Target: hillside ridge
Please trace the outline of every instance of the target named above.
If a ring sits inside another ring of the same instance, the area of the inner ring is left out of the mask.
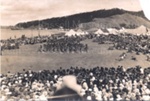
[[[93,21],[93,19],[98,18],[105,18],[117,15],[128,14],[142,18],[144,21],[145,22],[149,22],[150,24],[150,22],[145,16],[143,12],[143,11],[134,12],[132,11],[127,11],[122,9],[114,8],[115,9],[110,9],[108,10],[104,9],[91,12],[88,12],[76,14],[67,16],[51,18],[41,20],[37,20],[25,22],[16,24],[15,27],[22,28],[38,28],[40,26],[42,28],[52,29],[53,28],[58,28],[62,27],[66,29],[75,28],[84,23],[88,23]],[[138,24],[136,25],[134,26],[136,26],[140,25]],[[150,27],[148,26],[146,25],[146,27]]]

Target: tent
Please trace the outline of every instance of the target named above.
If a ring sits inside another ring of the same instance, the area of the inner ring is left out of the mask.
[[[97,35],[103,34],[104,32],[100,29],[99,29],[94,33]]]
[[[126,33],[127,32],[125,28],[123,26],[119,31],[119,33]]]
[[[67,31],[65,35],[68,36],[74,36],[78,33],[76,32],[72,29],[68,31],[68,33]]]
[[[84,32],[85,34],[86,35],[90,34],[86,31]]]
[[[115,35],[119,33],[119,31],[117,29],[113,28],[107,28],[107,31],[111,34],[115,34]]]
[[[102,33],[105,35],[109,35],[110,34],[106,32]]]
[[[84,32],[80,29],[78,29],[76,35],[79,36],[84,35]]]
[[[143,25],[140,26],[134,29],[127,29],[127,32],[132,34],[141,35],[141,34],[146,35],[149,33],[150,33],[150,30],[146,27]]]
[[[89,34],[87,33],[89,32],[85,32],[80,29],[78,29],[76,33],[77,36],[81,36]]]

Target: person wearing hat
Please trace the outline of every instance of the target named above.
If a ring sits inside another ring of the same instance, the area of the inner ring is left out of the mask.
[[[88,86],[85,80],[83,80],[81,84],[81,85],[84,90],[88,90],[89,87]]]
[[[123,100],[121,96],[118,94],[117,95],[117,99],[115,100],[119,101]]]

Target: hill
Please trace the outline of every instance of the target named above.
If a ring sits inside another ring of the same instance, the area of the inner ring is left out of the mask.
[[[82,13],[68,16],[52,18],[48,19],[46,19],[38,21],[38,20],[26,22],[16,24],[15,28],[16,27],[25,28],[38,28],[40,24],[41,29],[42,28],[48,28],[48,29],[64,27],[62,28],[74,28],[79,27],[83,24],[87,23],[91,23],[90,24],[94,22],[95,24],[96,21],[100,22],[97,20],[95,19],[100,18],[103,20],[107,20],[108,21],[110,17],[111,19],[115,18],[115,16],[119,17],[120,15],[120,21],[122,20],[121,18],[126,19],[128,23],[129,21],[127,20],[129,20],[128,16],[131,17],[133,16],[132,20],[133,19],[134,19],[131,24],[126,24],[126,20],[125,22],[125,25],[129,25],[130,26],[126,26],[124,27],[129,27],[133,28],[137,26],[142,23],[142,24],[146,22],[147,22],[146,27],[149,27],[150,25],[149,19],[148,21],[144,15],[143,11],[134,12],[128,11],[122,9],[114,8],[115,9],[104,10],[106,9],[90,12]],[[105,23],[103,24],[102,22],[103,26],[104,24],[108,24],[109,23]],[[121,16],[125,14],[127,16]],[[137,19],[135,19],[133,18],[137,17]],[[123,26],[124,26],[124,24],[122,25],[119,26]],[[141,19],[140,21],[139,23],[139,19]],[[118,26],[114,26],[114,27],[118,27]],[[134,26],[132,25],[133,23],[134,25]],[[126,18],[123,17],[128,17]],[[108,22],[111,23],[113,22]]]
[[[131,28],[135,28],[140,26],[143,25],[150,28],[150,22],[141,17],[133,15],[126,13],[125,14],[115,15],[109,17],[103,18],[94,18],[92,21],[85,23],[80,24],[80,27],[85,29],[96,28],[120,28],[124,27],[129,29]]]

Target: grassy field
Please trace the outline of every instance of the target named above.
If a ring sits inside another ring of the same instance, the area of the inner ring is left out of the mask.
[[[38,48],[40,44],[33,45],[29,45],[21,46],[21,48],[17,50],[5,51],[4,51],[2,56],[1,57],[1,73],[6,73],[9,71],[12,73],[20,72],[24,69],[28,70],[29,69],[36,71],[46,69],[46,70],[50,70],[57,69],[61,67],[66,68],[70,68],[71,66],[75,67],[76,66],[87,68],[91,68],[96,66],[100,66],[109,67],[121,65],[127,68],[128,67],[139,65],[143,67],[144,68],[150,66],[150,62],[147,62],[146,60],[146,56],[145,56],[142,54],[138,55],[138,56],[133,53],[127,53],[127,57],[126,59],[122,61],[118,61],[116,60],[119,56],[121,54],[126,51],[114,50],[107,50],[110,45],[106,44],[102,45],[98,45],[97,43],[93,43],[92,40],[86,40],[82,43],[86,43],[89,45],[89,49],[88,53],[48,53],[50,52],[45,53],[41,53],[37,52]],[[136,56],[137,60],[138,61],[135,61],[131,60],[131,56]]]
[[[12,30],[8,28],[6,29],[1,28],[3,29],[0,29],[0,33],[1,35],[0,39],[9,39],[11,37],[13,40],[16,36],[16,38],[20,38],[23,34],[24,35],[27,37],[31,37],[38,36],[40,32],[40,34],[41,36],[55,34],[62,32],[66,32],[65,31],[57,29],[42,30],[33,29],[29,29],[17,30]]]

